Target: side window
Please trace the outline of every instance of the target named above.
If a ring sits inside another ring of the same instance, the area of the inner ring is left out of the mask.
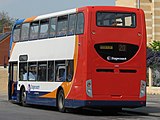
[[[84,30],[84,14],[82,13],[78,13],[77,16],[77,21],[76,30],[76,34],[83,34]]]
[[[31,80],[32,81],[37,79],[37,63],[35,62],[30,62],[28,65],[28,80]]]
[[[55,81],[55,74],[54,65],[54,61],[49,61],[48,64],[48,81],[50,82]]]
[[[58,17],[57,28],[57,35],[58,37],[62,36],[66,36],[67,32],[68,20],[68,15],[64,15],[66,16],[62,16]]]
[[[20,39],[20,33],[21,25],[16,25],[14,29],[13,40],[15,42],[19,41]]]
[[[38,39],[39,25],[39,21],[35,21],[37,22],[32,22],[30,25],[30,38],[31,40]]]
[[[21,41],[28,40],[29,34],[29,23],[24,23],[23,25],[22,23],[21,34]]]
[[[66,81],[66,72],[65,61],[57,61],[55,62],[56,72],[56,82],[62,82]]]
[[[27,67],[27,62],[21,62],[23,63],[19,63],[19,79],[20,81],[24,80],[28,80],[28,74],[27,70],[28,72]]]
[[[44,19],[46,20],[41,20],[40,23],[40,31],[39,38],[47,38],[48,36],[48,32],[49,28],[48,30],[49,26],[49,19]]]
[[[66,81],[70,82],[70,80],[71,82],[73,77],[74,71],[74,64],[73,60],[69,60],[68,62],[67,60],[67,64],[66,73],[67,71],[66,76]]]
[[[47,62],[39,62],[38,65],[38,75],[37,80],[40,81],[46,81],[47,80],[46,76],[47,78]]]
[[[56,28],[57,18],[51,18],[50,21],[50,32],[49,37],[55,37],[56,33]]]
[[[74,35],[75,33],[75,28],[76,18],[76,14],[73,14],[69,15],[69,24],[68,31],[68,35]]]

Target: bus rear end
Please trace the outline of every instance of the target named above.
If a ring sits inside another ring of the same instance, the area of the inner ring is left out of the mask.
[[[86,82],[87,106],[106,107],[127,107],[131,108],[145,106],[146,104],[146,39],[145,20],[143,11],[140,9],[129,8],[115,7],[90,7],[91,14],[91,20],[90,35],[88,51],[88,77]]]

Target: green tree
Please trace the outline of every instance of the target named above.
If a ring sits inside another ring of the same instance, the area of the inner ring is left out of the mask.
[[[160,41],[156,41],[154,40],[151,44],[150,42],[151,49],[153,49],[155,51],[160,51]]]
[[[14,21],[14,19],[10,17],[9,16],[7,12],[2,11],[2,13],[0,10],[0,33],[4,32],[3,31],[3,28],[6,27],[11,27],[13,25]]]

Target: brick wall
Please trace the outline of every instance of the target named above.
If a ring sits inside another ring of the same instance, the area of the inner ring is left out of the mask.
[[[8,36],[8,37],[1,41],[0,44],[0,66],[3,66],[4,64],[4,63],[8,65],[8,60],[9,46],[10,40],[10,36]]]

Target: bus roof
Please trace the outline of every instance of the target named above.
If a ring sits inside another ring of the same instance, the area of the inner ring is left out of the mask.
[[[36,21],[52,17],[62,16],[63,15],[75,13],[79,10],[77,9],[86,9],[84,8],[88,9],[86,8],[90,9],[92,8],[99,9],[103,9],[101,10],[105,9],[109,10],[113,11],[111,10],[115,10],[120,11],[118,10],[125,11],[131,11],[133,12],[140,9],[134,8],[125,7],[115,6],[86,6],[84,7],[78,8],[66,10],[65,11],[55,12],[51,13],[38,16],[33,16],[25,19],[21,19],[17,20],[15,24],[19,24],[23,23],[27,22],[25,23],[29,22]]]

